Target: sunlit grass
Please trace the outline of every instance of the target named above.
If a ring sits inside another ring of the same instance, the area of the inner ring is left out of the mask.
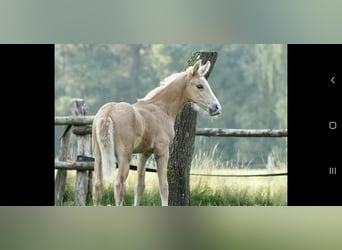
[[[261,177],[222,177],[200,176],[191,176],[191,205],[216,205],[231,206],[254,205],[258,205],[262,206],[267,205],[287,205],[287,176]],[[244,169],[214,169],[212,170],[207,170],[207,174],[232,175],[240,175],[263,174],[270,173],[266,170]],[[280,169],[275,170],[271,172],[275,173],[284,171]],[[193,170],[192,173],[197,172],[197,170]]]
[[[252,169],[242,161],[238,160],[234,162],[227,162],[223,163],[220,156],[216,153],[216,145],[211,151],[205,152],[200,152],[194,157],[191,172],[193,174],[204,174],[204,176],[190,175],[191,205],[198,206],[202,205],[207,206],[249,206],[256,205],[260,206],[271,205],[282,206],[287,205],[287,176],[257,177],[218,177],[209,175],[259,175],[275,173],[282,173],[287,172],[287,166],[282,164],[271,169],[266,168],[266,163],[263,169]]]

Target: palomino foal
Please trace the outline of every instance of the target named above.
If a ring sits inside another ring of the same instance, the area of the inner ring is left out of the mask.
[[[93,152],[95,160],[94,165],[93,199],[94,205],[99,206],[103,191],[103,177],[113,182],[115,167],[118,163],[118,171],[114,185],[115,205],[123,205],[125,190],[125,182],[128,175],[131,158],[133,153],[138,153],[137,179],[135,191],[134,205],[138,206],[145,187],[145,163],[152,153],[156,159],[161,201],[162,206],[168,206],[168,195],[167,166],[169,155],[169,147],[174,137],[174,122],[177,114],[186,102],[193,102],[213,116],[221,114],[221,107],[204,76],[210,68],[209,60],[204,66],[199,59],[194,66],[188,68],[183,72],[173,74],[165,80],[164,84],[156,88],[134,104],[110,102],[102,106],[94,117],[92,128],[92,134]]]

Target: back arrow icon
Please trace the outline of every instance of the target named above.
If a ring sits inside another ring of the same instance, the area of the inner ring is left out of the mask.
[[[335,77],[334,75],[331,79],[331,81],[334,85],[335,84],[335,80],[334,82]]]

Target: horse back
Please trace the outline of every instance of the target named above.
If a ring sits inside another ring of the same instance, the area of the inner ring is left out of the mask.
[[[168,147],[174,136],[173,121],[170,117],[157,106],[150,104],[131,104],[123,102],[117,103],[113,101],[102,106],[95,116],[94,121],[106,120],[110,119],[113,123],[114,127],[114,141],[116,150],[137,153],[152,153],[156,150],[163,150]]]

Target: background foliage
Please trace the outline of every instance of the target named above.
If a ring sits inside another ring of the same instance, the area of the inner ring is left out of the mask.
[[[211,118],[199,111],[197,127],[248,128],[254,129],[275,128],[287,128],[287,56],[286,45],[272,44],[154,44],[55,44],[55,115],[70,115],[69,104],[71,98],[80,98],[85,99],[89,107],[89,114],[93,116],[103,104],[110,101],[122,101],[133,103],[136,99],[144,96],[152,89],[158,86],[159,82],[172,73],[182,71],[186,61],[194,51],[218,51],[218,58],[209,79],[212,88],[221,103],[223,111],[222,116]],[[201,150],[208,150],[216,145],[221,158],[228,163],[233,161],[249,164],[267,161],[267,156],[272,152],[280,161],[286,161],[285,139],[264,138],[196,138],[195,153]],[[61,128],[56,128],[55,134],[56,156],[58,151]]]

